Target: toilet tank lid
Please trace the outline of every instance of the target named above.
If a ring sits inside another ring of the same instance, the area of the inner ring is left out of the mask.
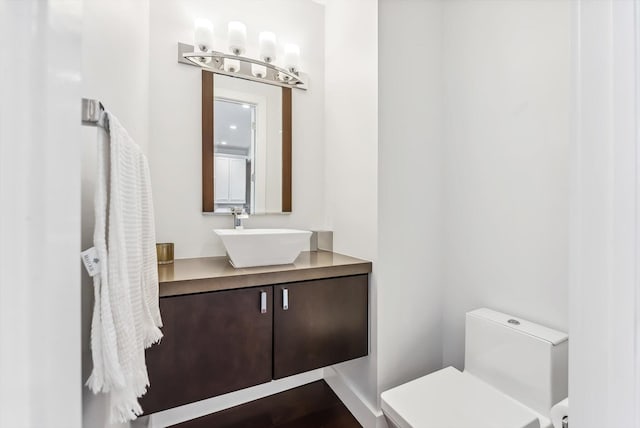
[[[563,332],[546,327],[520,318],[486,308],[482,308],[467,312],[467,316],[479,318],[494,322],[506,327],[550,343],[555,346],[560,344],[568,340],[568,334]]]

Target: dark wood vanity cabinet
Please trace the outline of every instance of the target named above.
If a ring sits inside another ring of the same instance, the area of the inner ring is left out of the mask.
[[[150,382],[149,390],[140,400],[145,414],[149,414],[328,365],[367,355],[368,351],[368,274],[248,288],[164,297],[160,301],[164,337],[160,343],[147,350],[146,359]],[[288,296],[288,308],[283,307],[285,289]]]
[[[146,350],[146,361],[150,383],[149,391],[140,400],[144,413],[148,414],[270,381],[272,377],[272,331],[273,323],[272,286],[160,298],[160,308],[164,326],[162,342]],[[261,301],[266,298],[266,313],[261,311]]]
[[[368,275],[351,276],[286,284],[274,286],[274,324],[273,377],[276,379],[367,355],[368,351]]]

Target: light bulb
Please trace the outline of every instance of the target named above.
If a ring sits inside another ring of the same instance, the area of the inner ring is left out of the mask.
[[[265,78],[267,75],[267,68],[264,66],[256,64],[252,64],[251,67],[253,76],[260,78]]]
[[[224,70],[228,72],[238,72],[240,69],[240,61],[235,59],[224,58]]]
[[[285,68],[291,72],[295,72],[299,71],[300,47],[294,44],[285,44],[284,62]]]
[[[237,21],[233,21],[228,23],[228,37],[229,47],[230,51],[236,55],[240,55],[244,53],[246,48],[246,26],[241,22]]]
[[[194,43],[197,49],[202,52],[207,52],[212,50],[213,42],[213,27],[212,23],[208,20],[204,19],[196,19],[195,23],[194,38]]]
[[[259,34],[259,44],[260,56],[264,62],[270,63],[276,59],[276,37],[274,33],[266,31]]]

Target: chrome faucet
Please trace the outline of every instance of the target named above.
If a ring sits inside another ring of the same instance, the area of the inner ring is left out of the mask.
[[[234,222],[234,229],[243,229],[243,225],[242,221],[245,219],[249,218],[249,216],[246,212],[243,207],[232,207],[231,212],[233,216]]]

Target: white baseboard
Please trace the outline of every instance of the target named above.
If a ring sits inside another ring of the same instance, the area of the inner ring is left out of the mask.
[[[237,391],[204,400],[155,413],[147,417],[140,418],[135,425],[137,427],[160,428],[180,423],[216,412],[265,397],[316,381],[323,379],[323,369],[318,369]]]
[[[338,397],[364,428],[387,428],[388,426],[381,410],[376,408],[356,390],[349,383],[340,373],[331,367],[323,368],[252,387],[156,413],[149,416],[140,418],[134,422],[133,427],[162,428],[210,414],[294,388],[319,380],[324,379]]]
[[[371,403],[349,384],[349,382],[337,371],[330,367],[324,368],[324,379],[338,397],[364,428],[387,428],[387,423],[381,410],[374,407]]]

